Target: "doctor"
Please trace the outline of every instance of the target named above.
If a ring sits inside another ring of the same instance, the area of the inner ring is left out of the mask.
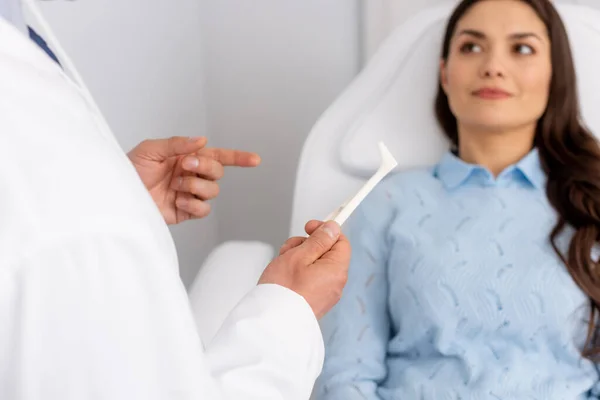
[[[15,400],[231,400],[307,399],[323,362],[323,344],[317,320],[338,301],[346,279],[351,247],[335,223],[308,222],[306,230],[310,238],[290,238],[265,271],[256,288],[238,304],[208,347],[199,341],[185,290],[179,278],[176,251],[166,224],[204,215],[209,211],[202,199],[214,197],[223,164],[255,166],[255,155],[207,148],[205,139],[173,139],[143,142],[126,157],[115,144],[114,137],[100,126],[75,86],[66,77],[60,68],[24,35],[0,17],[0,292],[0,399]]]

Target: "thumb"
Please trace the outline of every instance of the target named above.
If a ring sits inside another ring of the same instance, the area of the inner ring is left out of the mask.
[[[298,252],[302,253],[302,258],[306,260],[310,265],[320,258],[332,248],[338,240],[341,232],[340,225],[333,221],[328,221],[313,232],[301,245],[296,248]]]
[[[207,142],[207,137],[196,137],[192,138],[188,137],[175,136],[170,138],[162,139],[146,140],[140,144],[136,150],[141,155],[160,161],[171,157],[190,154],[195,152],[206,146]]]
[[[323,223],[322,221],[314,220],[310,220],[305,226],[305,232],[309,235],[313,233],[316,229],[320,227]]]

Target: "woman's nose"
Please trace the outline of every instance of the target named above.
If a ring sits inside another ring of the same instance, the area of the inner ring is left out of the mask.
[[[503,61],[500,55],[494,54],[490,54],[483,60],[481,68],[480,73],[483,78],[493,78],[497,77],[501,78],[505,76],[505,70],[503,65]]]

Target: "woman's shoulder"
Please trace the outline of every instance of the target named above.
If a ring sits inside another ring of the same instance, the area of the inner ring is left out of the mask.
[[[419,196],[415,197],[415,193],[426,195],[428,192],[432,194],[437,193],[441,187],[440,181],[435,176],[435,167],[423,167],[407,170],[401,170],[392,172],[377,185],[373,191],[367,198],[364,203],[364,208],[370,210],[378,210],[379,212],[387,210],[392,211],[399,207],[407,206],[412,201],[418,200]]]
[[[411,193],[415,191],[437,191],[441,187],[440,182],[435,175],[435,167],[424,167],[395,171],[389,174],[380,184],[379,190],[392,195],[398,199],[406,198],[406,193]]]
[[[424,185],[434,184],[438,182],[438,180],[435,175],[436,166],[430,166],[426,167],[420,167],[393,171],[384,179],[392,185],[403,186],[417,186],[421,187]]]

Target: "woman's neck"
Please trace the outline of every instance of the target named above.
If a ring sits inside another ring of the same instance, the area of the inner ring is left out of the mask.
[[[459,127],[459,143],[458,154],[461,159],[468,163],[480,165],[486,167],[494,176],[498,176],[504,169],[511,165],[516,163],[524,157],[532,150],[535,133],[535,127],[529,127],[506,131],[494,131],[492,132],[481,129],[476,129]]]

